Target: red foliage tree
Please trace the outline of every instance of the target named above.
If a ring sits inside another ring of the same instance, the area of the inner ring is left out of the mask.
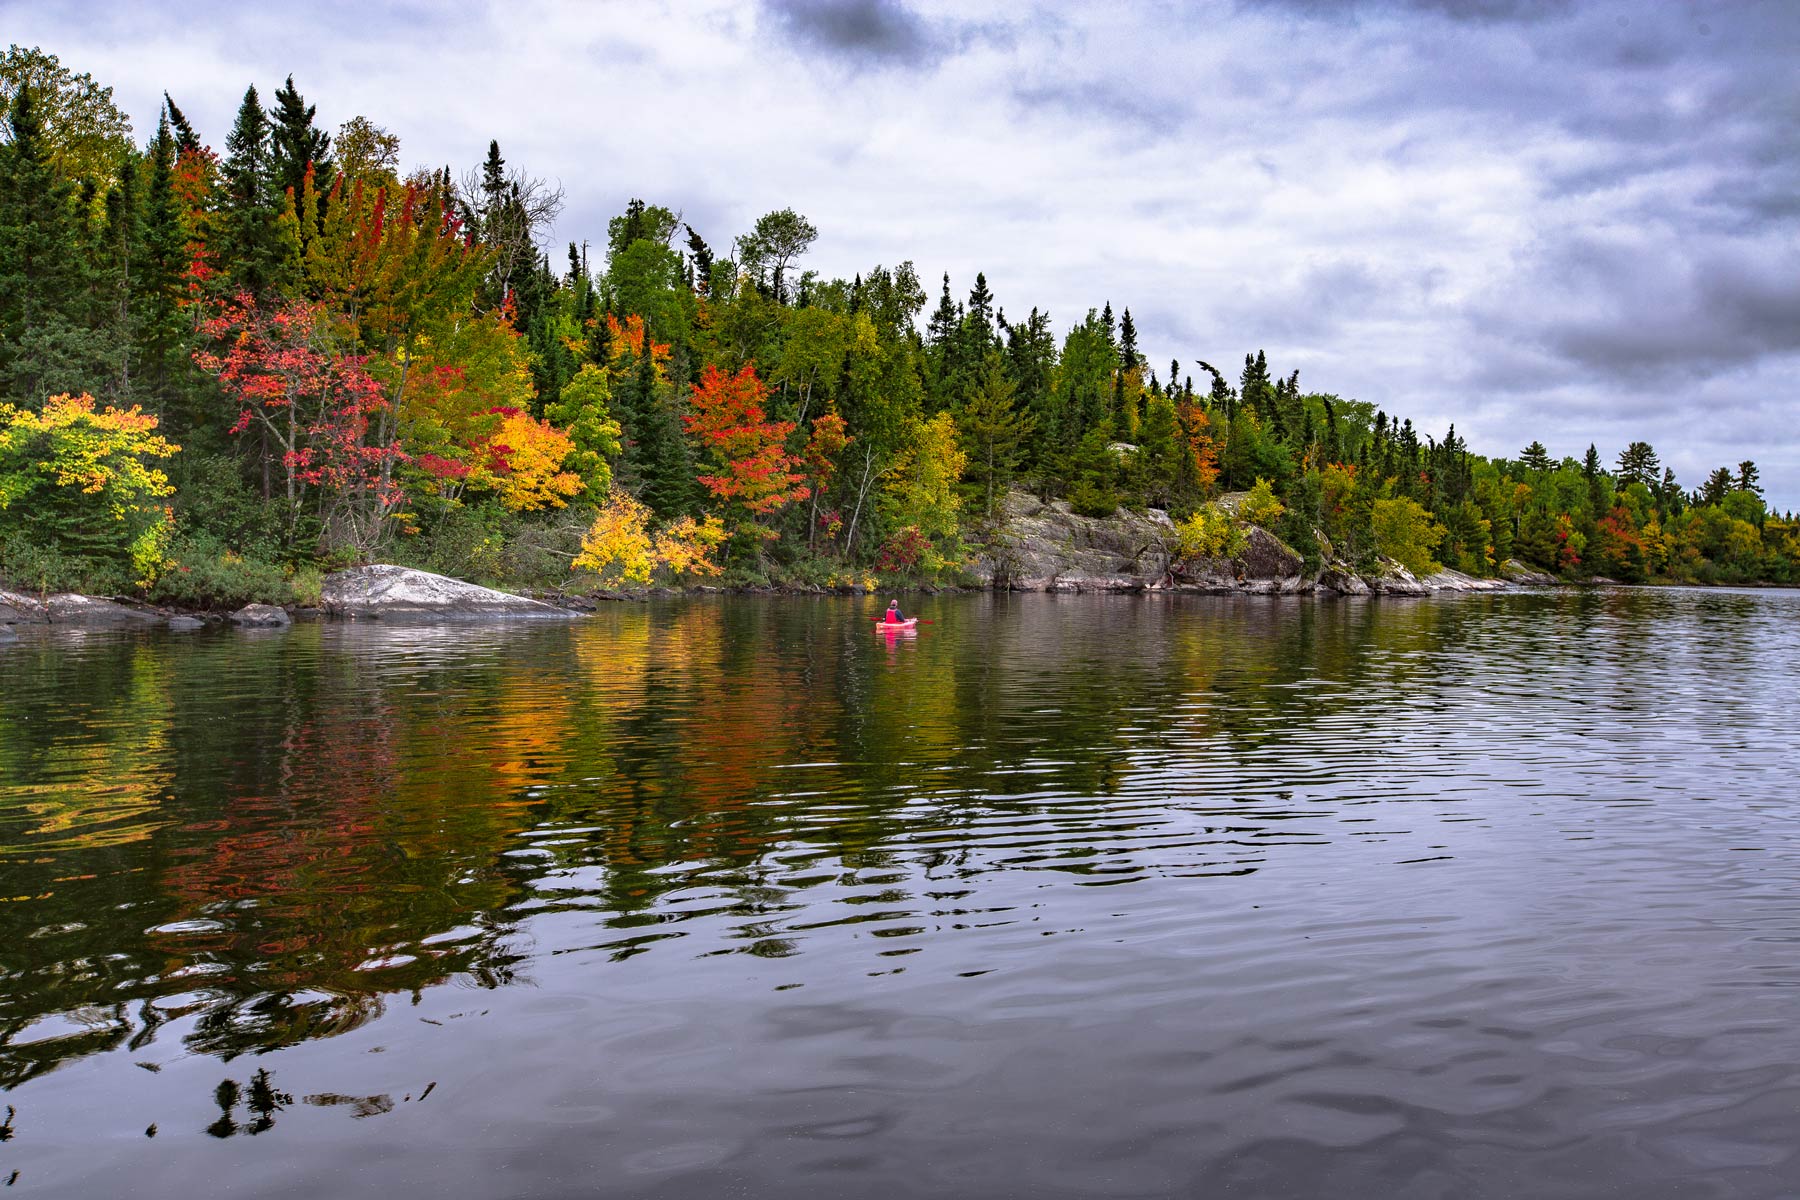
[[[682,416],[689,433],[697,437],[709,451],[717,467],[716,473],[699,475],[699,479],[715,496],[741,510],[744,525],[754,525],[757,518],[812,494],[798,460],[785,449],[785,441],[795,429],[794,423],[768,420],[765,411],[766,390],[750,364],[731,376],[710,365],[692,391],[691,412]]]
[[[381,385],[366,369],[366,358],[336,351],[319,309],[298,300],[266,313],[249,294],[241,294],[231,303],[219,306],[201,328],[216,348],[197,352],[196,363],[218,377],[223,392],[240,409],[230,431],[239,435],[255,426],[279,447],[289,511],[290,535],[307,500],[314,499],[333,541],[361,550],[373,548],[403,497],[392,468],[407,459],[381,417],[389,407]]]

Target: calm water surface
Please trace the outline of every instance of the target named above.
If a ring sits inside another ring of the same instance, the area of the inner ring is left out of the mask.
[[[872,633],[875,602],[724,599],[612,608],[577,624],[429,628],[305,624],[288,631],[28,636],[0,653],[0,1176],[6,1196],[261,1197],[1768,1197],[1800,1194],[1799,593],[1622,591],[1373,602],[974,596],[927,601],[916,638]]]

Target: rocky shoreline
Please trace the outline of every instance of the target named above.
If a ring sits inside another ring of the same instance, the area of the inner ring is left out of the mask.
[[[1548,586],[1559,581],[1510,561],[1503,579],[1482,579],[1447,570],[1420,578],[1388,559],[1376,571],[1359,573],[1333,559],[1308,574],[1301,556],[1265,528],[1249,526],[1243,551],[1232,559],[1180,560],[1175,552],[1175,526],[1167,514],[1158,510],[1093,518],[1074,513],[1065,501],[1046,502],[1016,490],[1007,498],[1002,522],[973,560],[966,585],[927,591],[1028,591],[1058,593],[1159,593],[1264,595],[1423,596],[1443,592],[1498,591],[1517,585]],[[712,586],[601,591],[585,595],[522,596],[401,566],[378,564],[336,572],[325,579],[318,608],[293,608],[254,603],[231,613],[169,610],[129,600],[67,593],[35,596],[0,588],[0,641],[17,640],[16,626],[56,626],[87,629],[162,628],[187,632],[224,625],[256,629],[284,628],[297,617],[398,622],[567,619],[594,611],[600,603],[685,594],[862,594],[865,587],[784,586],[727,588]]]

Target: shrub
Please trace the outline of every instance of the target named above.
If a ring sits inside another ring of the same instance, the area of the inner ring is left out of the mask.
[[[1243,532],[1228,513],[1214,503],[1201,506],[1188,518],[1177,525],[1178,548],[1182,558],[1233,558],[1244,549],[1246,539]]]
[[[155,602],[196,608],[236,608],[249,603],[284,604],[293,598],[287,570],[274,562],[244,556],[210,535],[183,535],[172,547],[169,566],[152,585],[149,595]]]
[[[1238,515],[1243,521],[1272,530],[1275,524],[1286,511],[1285,507],[1275,495],[1269,480],[1259,477],[1248,493],[1238,505]]]

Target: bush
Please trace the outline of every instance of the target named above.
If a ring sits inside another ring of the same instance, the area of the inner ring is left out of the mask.
[[[39,544],[22,532],[0,538],[0,580],[6,580],[14,589],[41,594],[68,592],[102,595],[122,594],[131,588],[132,581],[128,571],[120,564],[65,553],[55,547]]]
[[[1199,507],[1192,516],[1177,525],[1178,544],[1181,558],[1231,558],[1240,553],[1245,546],[1246,536],[1228,513],[1215,504],[1206,504]]]
[[[211,535],[197,534],[180,536],[172,550],[170,566],[153,584],[148,596],[156,603],[198,608],[236,608],[249,603],[284,604],[293,600],[288,572],[275,562],[245,557]]]
[[[1238,515],[1245,522],[1273,530],[1276,523],[1287,510],[1276,496],[1269,480],[1259,477],[1248,493],[1238,505]]]

